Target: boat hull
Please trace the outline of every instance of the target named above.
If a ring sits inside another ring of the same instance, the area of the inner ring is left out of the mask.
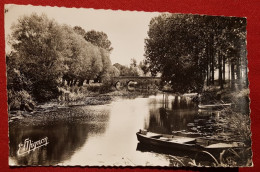
[[[170,138],[169,141],[161,140],[157,138],[150,137],[145,134],[143,134],[139,132],[136,133],[138,141],[143,144],[150,145],[167,148],[170,150],[177,150],[188,151],[199,152],[206,151],[213,154],[218,154],[224,150],[231,148],[231,147],[209,147],[207,144],[205,139],[205,143],[199,144],[198,145],[197,139],[195,143],[195,141],[190,141],[182,143],[180,143],[172,142]],[[187,139],[193,139],[191,138],[185,138]],[[232,147],[234,148],[240,148],[238,147]],[[178,141],[178,136],[177,137],[176,135],[177,139]],[[183,138],[181,137],[180,137],[181,140]],[[175,137],[175,136],[173,137],[174,139]],[[160,136],[159,134],[158,137]],[[186,137],[183,137],[184,138]]]
[[[146,136],[139,133],[136,133],[138,141],[141,143],[148,145],[151,145],[161,147],[173,149],[176,149],[190,151],[200,151],[203,149],[199,146],[194,144],[179,144],[177,143],[164,141],[147,137]]]

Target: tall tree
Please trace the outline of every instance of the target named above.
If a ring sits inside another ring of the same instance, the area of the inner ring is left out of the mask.
[[[202,38],[204,37],[204,32],[201,32],[201,30],[204,26],[200,24],[203,19],[196,16],[192,16],[179,14],[163,14],[151,20],[148,33],[149,38],[145,40],[146,45],[145,48],[145,52],[146,60],[148,61],[151,72],[154,73],[161,72],[163,80],[171,82],[173,90],[180,92],[193,91],[199,91],[203,85],[203,76],[207,67],[204,59],[205,57],[205,53],[204,49],[206,45]]]
[[[17,57],[17,64],[16,68],[29,80],[32,82],[33,88],[32,92],[34,96],[38,101],[42,101],[53,98],[57,97],[58,93],[57,87],[59,84],[58,78],[62,76],[63,71],[65,70],[65,66],[63,65],[64,59],[62,53],[64,50],[63,41],[63,37],[61,29],[59,25],[53,20],[48,19],[46,15],[41,15],[33,14],[29,16],[24,16],[19,19],[17,23],[12,26],[12,31],[10,43],[11,43],[13,51]]]
[[[101,32],[94,31],[94,30],[87,32],[82,28],[79,26],[75,26],[73,29],[76,33],[84,37],[88,44],[90,43],[96,47],[91,46],[93,51],[94,49],[95,53],[94,54],[90,52],[92,61],[91,64],[92,72],[88,73],[92,75],[91,76],[87,75],[85,75],[85,79],[86,77],[88,79],[86,80],[93,79],[97,82],[101,82],[104,78],[108,79],[109,73],[112,66],[109,53],[112,50],[111,43],[108,39],[107,35],[105,33]],[[80,81],[81,79],[80,86],[81,84],[82,86],[84,77],[82,77],[81,77]]]

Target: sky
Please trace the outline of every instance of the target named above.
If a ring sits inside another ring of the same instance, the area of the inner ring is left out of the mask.
[[[5,35],[6,39],[11,32],[10,28],[13,23],[17,22],[18,18],[24,15],[29,15],[34,12],[40,15],[40,14],[44,13],[51,19],[55,19],[58,23],[71,25],[72,27],[76,26],[80,26],[87,31],[93,30],[105,32],[108,36],[108,39],[111,41],[113,49],[110,56],[112,63],[118,63],[129,66],[132,58],[136,59],[138,63],[144,59],[144,39],[148,37],[147,32],[149,28],[148,26],[150,21],[153,17],[157,16],[161,13],[153,12],[122,11],[120,10],[100,10],[80,8],[51,7],[24,5],[17,5],[9,4],[4,7],[9,10],[5,15]],[[7,45],[6,51],[8,52],[10,49]]]

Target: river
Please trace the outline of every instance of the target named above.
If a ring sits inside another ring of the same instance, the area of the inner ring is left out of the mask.
[[[27,165],[42,165],[47,166],[51,165],[72,166],[76,165],[87,166],[158,166],[172,166],[176,165],[174,162],[175,157],[186,160],[185,167],[190,159],[189,154],[176,151],[176,155],[155,149],[147,149],[138,143],[136,136],[136,132],[140,129],[146,129],[153,132],[160,133],[173,133],[182,135],[212,137],[213,133],[222,129],[215,125],[216,121],[220,124],[222,120],[217,112],[200,112],[197,108],[197,104],[193,103],[189,97],[183,97],[171,95],[158,94],[154,95],[133,97],[116,97],[110,104],[102,105],[78,106],[67,108],[63,108],[53,111],[35,113],[30,120],[22,120],[9,123],[10,153],[9,160],[9,164],[14,166]],[[17,155],[18,145],[28,138],[33,141],[36,141],[46,137],[48,138],[48,144],[23,155]]]

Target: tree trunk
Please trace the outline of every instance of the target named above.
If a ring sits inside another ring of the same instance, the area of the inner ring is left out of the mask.
[[[209,85],[209,65],[207,65],[206,76],[206,83],[208,87]]]
[[[214,57],[211,53],[211,84],[214,85]]]
[[[239,57],[238,57],[237,61],[237,65],[236,68],[237,66],[236,70],[237,76],[237,82],[238,80],[237,84],[238,82],[238,87],[240,90],[242,85],[241,74],[241,61],[240,63],[241,58]]]
[[[211,66],[211,84],[214,85],[214,54],[213,50],[214,46],[214,35],[211,35],[210,40],[210,50],[209,48],[210,52],[210,58],[211,64],[210,62]]]
[[[226,71],[225,70],[226,61],[226,57],[224,55],[223,58],[223,77],[222,80],[224,85],[226,83],[225,78]]]
[[[62,81],[61,86],[64,86],[65,84],[65,80],[62,76]]]
[[[68,80],[68,86],[70,86],[71,88],[73,81],[72,80]]]
[[[209,75],[209,66],[210,62],[209,58],[210,60],[209,55],[209,47],[206,47],[207,49],[206,48],[207,52],[206,54],[207,58],[207,62],[206,75],[206,85],[209,86],[209,78],[210,80]],[[208,44],[209,46],[209,43]]]
[[[229,59],[228,66],[228,75],[229,87],[231,87],[231,63]]]
[[[73,86],[75,86],[77,82],[77,79],[75,79],[73,83]]]
[[[80,80],[78,84],[79,87],[83,86],[84,80]]]
[[[98,78],[96,78],[95,80],[94,78],[94,83],[98,83]]]
[[[219,76],[219,83],[220,89],[223,89],[222,75],[222,55],[218,54],[218,62]]]
[[[240,58],[238,58],[237,61],[236,68],[237,80],[240,80],[241,78],[241,73],[240,70],[241,72],[240,67],[241,67],[240,64]]]
[[[234,89],[235,87],[235,72],[234,63],[231,62],[231,88]]]

